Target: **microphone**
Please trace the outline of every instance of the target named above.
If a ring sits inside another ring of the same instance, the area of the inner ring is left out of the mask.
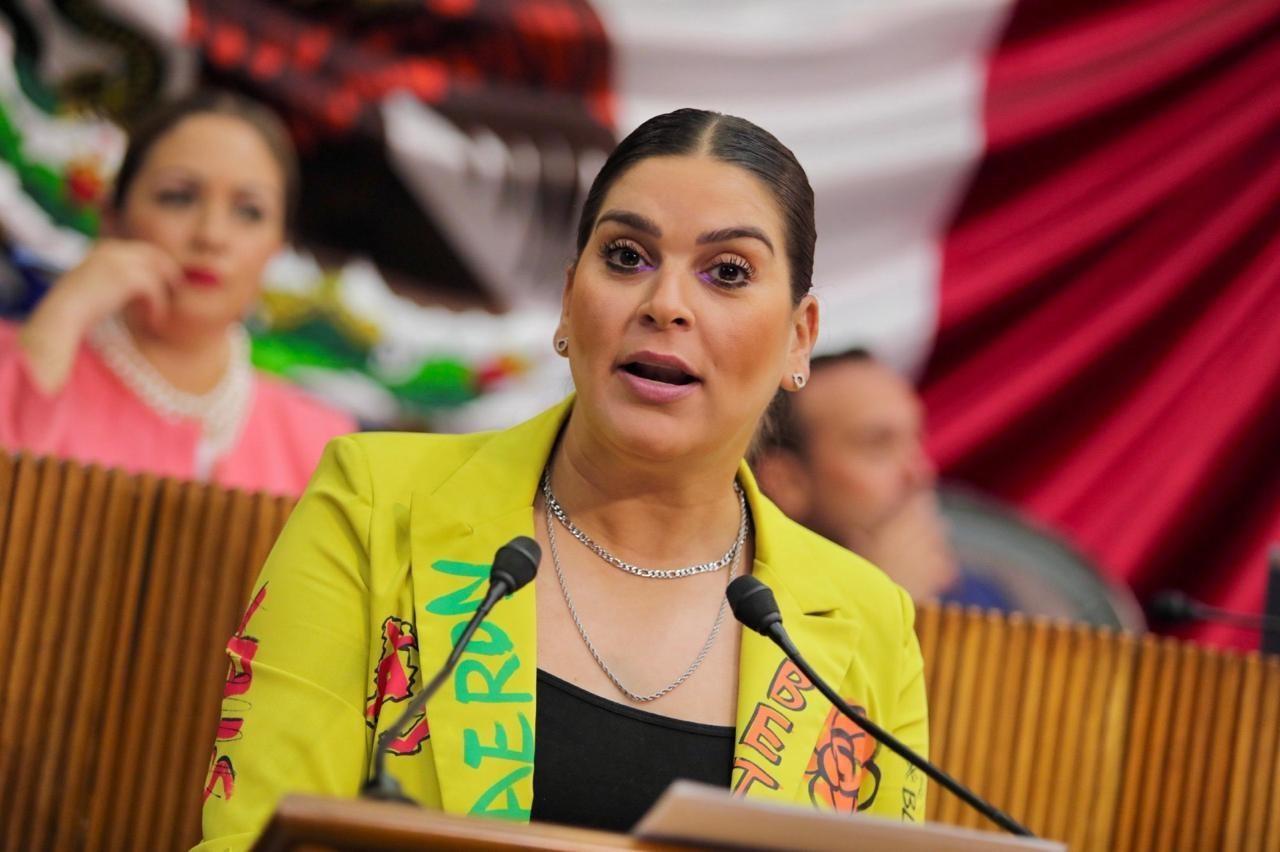
[[[832,689],[803,658],[783,627],[781,614],[771,589],[755,577],[744,575],[732,581],[725,592],[736,619],[745,626],[771,639],[835,707],[868,734],[919,769],[928,777],[1011,834],[1035,838],[1029,830],[981,798],[886,731],[855,710]]]
[[[453,670],[478,627],[501,598],[518,590],[534,579],[541,557],[540,546],[531,538],[520,535],[498,549],[494,557],[486,594],[458,639],[443,666],[418,694],[411,699],[395,722],[380,735],[375,745],[374,769],[371,776],[362,787],[361,795],[372,799],[417,804],[404,794],[396,780],[385,772],[385,762],[392,743],[402,736],[409,722],[421,712],[430,698]]]
[[[1224,609],[1207,604],[1176,590],[1162,590],[1151,597],[1147,604],[1147,610],[1153,621],[1168,623],[1211,622],[1238,628],[1263,632],[1280,632],[1280,616],[1245,613]]]

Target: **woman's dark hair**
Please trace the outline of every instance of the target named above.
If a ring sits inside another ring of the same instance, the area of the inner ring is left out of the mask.
[[[650,118],[634,130],[617,145],[595,178],[586,197],[579,221],[576,250],[579,257],[589,240],[605,196],[616,181],[639,162],[652,157],[702,154],[748,170],[768,187],[782,213],[786,231],[786,252],[791,273],[792,303],[798,303],[811,288],[816,229],[814,219],[814,195],[806,174],[793,153],[773,135],[745,119],[700,109],[685,108]]]
[[[138,172],[156,143],[189,117],[208,114],[234,117],[251,126],[263,140],[280,169],[284,180],[284,222],[286,233],[292,228],[296,213],[299,177],[296,153],[289,134],[279,117],[265,105],[238,94],[223,90],[202,89],[179,99],[171,101],[146,114],[138,123],[129,129],[129,142],[115,180],[111,196],[111,207],[117,211],[122,209]]]

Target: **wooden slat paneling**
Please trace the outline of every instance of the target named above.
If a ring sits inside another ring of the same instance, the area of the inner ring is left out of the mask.
[[[221,692],[216,673],[209,671],[209,660],[216,659],[219,648],[226,644],[228,615],[218,624],[214,618],[225,610],[215,596],[215,589],[228,587],[216,581],[221,567],[220,551],[229,544],[227,524],[232,493],[218,488],[201,489],[202,508],[196,534],[188,544],[186,553],[191,565],[189,599],[200,604],[187,608],[184,623],[185,639],[192,652],[190,664],[174,684],[175,700],[172,706],[172,725],[168,734],[162,776],[156,781],[158,826],[165,834],[150,837],[153,848],[172,848],[182,844],[174,839],[172,827],[178,824],[188,805],[199,801],[201,785],[198,775],[208,764],[207,757],[193,751],[190,744],[205,740],[212,744],[213,726],[196,727],[202,708],[213,706]]]
[[[57,832],[53,847],[59,850],[85,848],[94,791],[104,782],[94,780],[100,768],[105,772],[109,767],[99,763],[104,740],[115,728],[114,701],[124,693],[121,672],[128,655],[119,652],[132,638],[134,604],[141,584],[144,549],[150,536],[150,521],[157,481],[110,472],[107,476],[106,508],[97,539],[84,538],[79,557],[80,575],[85,588],[92,591],[93,602],[84,626],[83,666],[78,666],[79,690],[67,745],[67,761],[59,770],[62,789],[55,821]]]
[[[181,489],[177,534],[171,544],[173,570],[167,572],[170,585],[162,603],[153,610],[159,639],[141,656],[133,696],[134,718],[140,722],[128,733],[134,742],[141,742],[149,757],[139,765],[139,775],[131,804],[139,830],[129,841],[133,848],[159,848],[151,832],[160,828],[154,819],[143,819],[144,815],[162,813],[161,799],[174,792],[168,777],[173,761],[171,750],[176,746],[190,748],[190,743],[173,743],[182,694],[201,687],[186,680],[187,663],[180,668],[164,661],[171,655],[196,652],[190,636],[191,605],[198,572],[195,560],[198,545],[197,534],[203,523],[207,503],[208,489],[193,483],[184,483]]]
[[[1085,849],[1096,818],[1096,800],[1105,772],[1102,749],[1107,721],[1107,697],[1114,687],[1119,647],[1112,632],[1081,628],[1073,666],[1071,691],[1078,701],[1068,716],[1074,721],[1064,733],[1064,744],[1058,755],[1070,776],[1061,790],[1062,804],[1052,834],[1066,840],[1070,848]]]
[[[1098,742],[1099,760],[1098,788],[1089,792],[1088,812],[1089,830],[1081,849],[1112,850],[1121,789],[1125,773],[1124,758],[1128,732],[1127,726],[1134,677],[1137,670],[1138,644],[1133,636],[1122,634],[1114,637],[1114,674],[1109,683],[1104,698],[1105,706],[1102,732]]]
[[[108,849],[150,848],[138,842],[138,835],[148,830],[142,803],[148,796],[140,784],[144,773],[158,761],[158,743],[153,734],[158,718],[166,714],[172,697],[161,689],[165,658],[175,663],[183,657],[181,645],[175,645],[169,622],[175,603],[183,599],[174,594],[181,586],[189,566],[179,564],[179,543],[186,518],[189,490],[185,483],[165,479],[161,484],[156,515],[156,529],[142,597],[136,602],[136,632],[129,642],[133,652],[126,674],[127,681],[120,727],[106,749],[115,776],[111,791],[98,791],[111,802],[105,824]],[[95,837],[103,829],[95,826]]]
[[[1212,725],[1215,732],[1211,751],[1213,759],[1209,761],[1204,780],[1204,789],[1216,791],[1213,796],[1202,796],[1203,810],[1198,820],[1193,848],[1197,850],[1220,848],[1223,841],[1228,786],[1231,762],[1228,757],[1230,744],[1234,742],[1241,690],[1243,686],[1244,664],[1241,655],[1231,654],[1224,658],[1215,693],[1212,697],[1213,710]]]
[[[192,673],[202,687],[193,690],[192,722],[185,741],[198,742],[205,739],[211,747],[218,720],[221,695],[228,665],[223,652],[242,605],[242,580],[253,529],[254,512],[258,501],[255,496],[237,492],[232,495],[226,508],[224,532],[219,542],[221,553],[213,552],[205,555],[214,586],[208,594],[210,617],[202,640],[200,659],[194,662],[201,667]],[[208,753],[193,752],[189,755],[177,787],[181,794],[178,803],[178,812],[172,822],[173,834],[165,844],[167,848],[180,848],[194,841],[199,835],[200,796],[209,764]]]
[[[968,741],[964,763],[953,768],[977,794],[989,799],[993,793],[992,769],[995,764],[993,746],[1003,722],[996,710],[1000,687],[1005,677],[1004,666],[991,666],[991,660],[998,659],[1006,652],[1008,636],[1006,620],[991,613],[985,613],[977,617],[981,632],[980,659],[972,694],[973,710],[968,730]],[[981,826],[984,817],[965,806],[960,811],[958,825]]]
[[[1237,697],[1237,721],[1234,738],[1223,742],[1224,752],[1231,764],[1226,790],[1226,817],[1218,848],[1226,852],[1243,849],[1248,838],[1245,834],[1250,780],[1248,773],[1241,770],[1250,763],[1258,726],[1263,674],[1262,660],[1256,654],[1244,657],[1242,685]]]
[[[109,474],[98,466],[85,469],[68,468],[59,522],[65,532],[59,535],[60,554],[54,559],[58,570],[65,569],[67,580],[59,594],[64,597],[48,610],[51,625],[49,646],[40,650],[37,668],[51,688],[52,699],[45,714],[30,721],[26,736],[41,749],[42,771],[36,784],[26,785],[31,798],[18,797],[17,814],[31,819],[30,848],[51,849],[55,841],[57,812],[67,780],[63,770],[70,757],[70,745],[75,736],[75,721],[85,674],[80,665],[91,649],[88,629],[97,600],[93,574],[84,570],[84,564],[100,544],[108,508]],[[83,475],[85,479],[83,500],[69,499],[76,487],[73,483]]]
[[[940,633],[941,609],[936,606],[925,606],[917,608],[915,625],[923,659],[927,693],[931,695],[936,694],[937,667],[936,662],[938,656],[936,652]]]
[[[13,493],[14,486],[13,481],[16,471],[17,457],[4,452],[0,452],[0,499],[0,523],[0,544],[2,544],[6,539],[10,517],[12,513],[12,502],[10,498]],[[0,546],[0,557],[3,557],[3,547]],[[0,561],[0,571],[3,571],[3,563]]]
[[[1280,849],[1280,747],[1277,747],[1270,756],[1271,772],[1269,784],[1270,790],[1269,798],[1264,809],[1267,816],[1267,824],[1262,847],[1268,850]],[[1280,683],[1280,659],[1271,658],[1267,663],[1269,670],[1268,676],[1273,685]]]
[[[31,783],[27,768],[39,764],[39,752],[21,733],[29,720],[39,718],[49,697],[46,691],[37,689],[35,661],[39,648],[47,645],[48,628],[42,616],[48,611],[50,593],[64,575],[51,569],[58,529],[57,519],[62,490],[64,467],[59,461],[21,459],[18,480],[20,491],[15,497],[15,516],[10,548],[6,548],[6,579],[12,576],[14,583],[5,585],[0,610],[6,619],[0,634],[0,659],[6,662],[0,673],[0,814],[10,814],[5,835],[21,820],[16,807],[22,788]],[[28,477],[21,468],[30,466]]]
[[[1039,722],[1042,712],[1046,662],[1051,646],[1051,633],[1049,625],[1043,622],[1031,622],[1029,635],[1023,639],[1029,643],[1028,658],[1018,698],[1019,716],[1018,735],[1014,745],[1014,761],[1011,774],[1010,807],[1012,814],[1022,815],[1025,823],[1032,797],[1031,783],[1038,758],[1037,753],[1041,730]]]
[[[1098,666],[1098,643],[1111,637],[1084,625],[1072,625],[1064,629],[1070,638],[1060,698],[1061,711],[1051,752],[1047,750],[1043,758],[1051,761],[1052,773],[1051,786],[1044,830],[1047,836],[1067,838],[1073,824],[1087,823],[1082,817],[1087,811],[1074,811],[1074,795],[1081,787],[1094,786],[1094,760],[1097,745],[1088,738],[1089,724],[1095,685],[1106,677],[1106,672]]]
[[[1224,654],[1201,648],[1197,677],[1191,692],[1192,703],[1188,718],[1188,748],[1184,755],[1184,774],[1187,779],[1204,779],[1208,773],[1213,749],[1207,747],[1210,740],[1209,732],[1218,730],[1215,714],[1215,700],[1223,666]],[[1198,783],[1187,783],[1189,790],[1184,793],[1183,820],[1171,821],[1174,836],[1172,848],[1186,852],[1197,852],[1197,847],[1200,818],[1204,805],[1204,790],[1211,789]]]
[[[1025,687],[1028,667],[1031,663],[1028,622],[1021,616],[1016,615],[1007,619],[999,618],[1002,623],[998,656],[992,657],[1001,661],[996,676],[998,697],[993,707],[991,725],[994,731],[993,742],[985,772],[988,778],[991,799],[995,805],[1011,815],[1017,808],[1020,797],[1016,795],[1013,785],[1013,773],[1018,760],[1017,747],[1024,726],[1034,724],[1034,720],[1025,718],[1021,712],[1023,704],[1021,697]],[[987,821],[975,813],[972,824],[976,827],[987,828]]]
[[[968,628],[959,634],[955,678],[951,686],[951,695],[975,696],[978,692],[977,686],[980,673],[987,665],[983,658],[985,633],[985,622],[972,612],[956,615],[965,620]],[[954,701],[950,702],[950,712],[944,741],[948,747],[946,764],[952,771],[969,780],[968,785],[973,786],[972,773],[964,773],[974,724],[972,701]],[[966,805],[958,798],[944,792],[938,811],[938,820],[957,825]]]
[[[959,609],[949,608],[941,613],[934,663],[937,669],[935,686],[929,704],[936,709],[930,713],[930,750],[933,759],[941,765],[947,765],[947,749],[949,745],[947,734],[951,709],[954,705],[951,699],[957,671],[960,645],[960,633],[964,615]],[[926,809],[926,820],[937,820],[942,808],[947,807],[946,798],[951,796],[931,781],[928,788],[928,799]],[[933,695],[938,696],[935,703]]]
[[[1183,644],[1176,647],[1175,667],[1172,674],[1173,688],[1169,703],[1170,718],[1168,740],[1163,749],[1163,765],[1157,780],[1152,781],[1151,786],[1162,799],[1162,805],[1172,812],[1182,813],[1188,806],[1187,797],[1189,793],[1198,794],[1199,790],[1193,790],[1187,770],[1191,743],[1195,691],[1204,657],[1198,646]],[[1174,820],[1158,820],[1153,848],[1159,852],[1172,852],[1179,822]],[[1169,783],[1175,779],[1187,779],[1182,783]]]
[[[1245,812],[1244,835],[1246,840],[1244,848],[1248,852],[1274,852],[1278,847],[1264,845],[1267,829],[1269,803],[1277,750],[1277,739],[1280,735],[1280,660],[1273,657],[1262,661],[1262,678],[1259,703],[1259,721],[1255,730],[1255,746],[1249,750],[1249,765],[1238,770],[1249,777],[1247,803]]]
[[[1055,623],[1044,627],[1048,637],[1048,655],[1043,667],[1044,677],[1037,724],[1029,728],[1035,735],[1030,757],[1031,779],[1029,783],[1025,819],[1029,828],[1038,834],[1047,834],[1053,800],[1061,792],[1057,786],[1058,768],[1055,764],[1055,748],[1065,735],[1063,705],[1066,688],[1067,671],[1075,637],[1061,624]]]
[[[24,713],[14,728],[13,759],[20,764],[36,763],[43,766],[58,746],[57,720],[62,716],[55,701],[58,662],[73,666],[74,657],[59,658],[61,647],[73,627],[75,614],[71,612],[75,531],[83,514],[87,472],[77,465],[58,465],[48,484],[58,494],[52,503],[41,502],[44,510],[36,522],[48,531],[31,554],[33,581],[28,583],[19,619],[18,656],[9,663],[11,694],[21,697]],[[5,848],[16,848],[20,837],[29,837],[32,848],[42,848],[45,826],[35,820],[34,798],[39,785],[30,774],[25,783],[12,786],[5,806],[12,815],[4,834]]]

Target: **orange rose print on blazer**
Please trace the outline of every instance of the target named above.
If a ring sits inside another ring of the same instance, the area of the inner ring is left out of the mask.
[[[809,794],[813,804],[843,813],[850,813],[870,807],[878,791],[881,773],[875,761],[879,745],[859,727],[834,708],[829,714],[805,773],[809,781]],[[854,707],[860,713],[865,713],[864,708]]]

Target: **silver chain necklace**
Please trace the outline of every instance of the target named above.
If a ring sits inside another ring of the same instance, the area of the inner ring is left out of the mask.
[[[739,501],[740,523],[736,539],[727,552],[717,560],[674,569],[653,569],[643,568],[618,558],[592,539],[572,522],[553,494],[550,484],[550,468],[543,473],[542,488],[548,512],[556,518],[571,535],[603,560],[617,568],[637,576],[654,579],[675,579],[719,570],[735,561],[745,539],[747,531],[747,511],[745,495],[735,479],[733,487]]]
[[[553,564],[563,596],[572,620],[589,652],[602,671],[620,692],[635,702],[651,702],[664,696],[684,683],[700,666],[709,652],[721,628],[727,605],[727,596],[722,595],[716,618],[709,635],[694,659],[679,677],[661,689],[651,694],[641,695],[627,688],[612,671],[593,644],[577,613],[562,570],[557,544],[550,501],[547,501],[546,524]],[[739,543],[732,558],[727,582],[732,582],[736,573],[740,558],[743,533],[739,538]],[[743,503],[743,527],[746,525],[745,501]]]

